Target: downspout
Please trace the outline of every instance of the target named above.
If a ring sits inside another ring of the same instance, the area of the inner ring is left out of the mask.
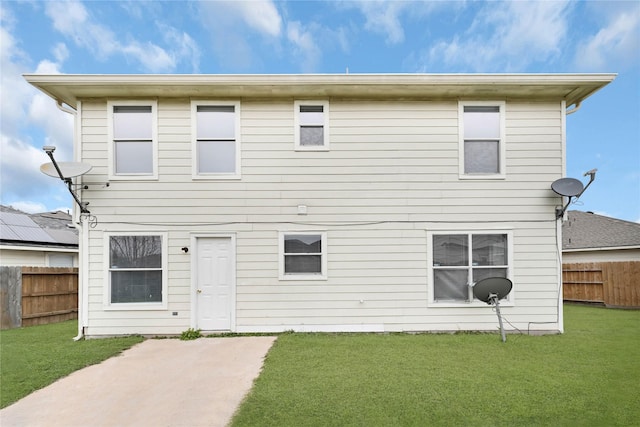
[[[576,112],[580,109],[582,101],[578,101],[577,103],[573,104],[574,106],[572,109],[568,110],[566,110],[566,115],[568,115],[572,114]]]
[[[78,335],[73,338],[74,341],[80,341],[84,336],[84,328],[83,326],[84,312],[83,308],[84,304],[84,281],[85,263],[83,253],[83,251],[79,251],[79,277],[78,284],[79,282],[78,291]],[[66,113],[71,114],[74,118],[74,142],[75,142],[78,130],[77,115],[77,110],[72,108],[71,106],[66,105],[60,100],[56,98],[56,105],[58,109]],[[77,227],[77,222],[75,226],[79,231],[79,239],[84,240],[79,243],[79,247],[87,247],[83,244],[86,233],[84,229],[85,227],[83,222],[81,227]],[[75,217],[76,208],[74,204],[74,215]]]
[[[563,291],[564,291],[562,272],[563,264],[562,241],[562,228],[563,220],[561,216],[556,222],[556,228],[555,232],[556,236],[557,266],[558,293],[557,298],[557,320],[559,333],[564,333]],[[576,112],[580,109],[582,101],[581,100],[573,104],[573,109],[567,109],[566,105],[562,105],[565,110],[565,116],[562,116],[562,149],[563,153],[562,158],[562,176],[566,176],[566,134],[567,130],[566,121],[567,116]],[[561,102],[565,104],[566,100]]]
[[[61,100],[56,100],[56,104],[58,108],[59,109],[64,112],[70,114],[74,116],[75,119],[76,114],[76,110],[69,106],[70,107],[66,107]]]

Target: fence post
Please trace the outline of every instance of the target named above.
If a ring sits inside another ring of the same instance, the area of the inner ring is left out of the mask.
[[[22,271],[21,267],[2,266],[0,269],[0,309],[1,313],[0,320],[0,329],[6,329],[17,328],[22,326]]]

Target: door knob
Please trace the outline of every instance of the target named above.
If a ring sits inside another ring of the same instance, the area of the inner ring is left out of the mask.
[[[197,293],[201,294],[199,293],[202,293],[202,291],[203,290],[199,289],[198,288]]]

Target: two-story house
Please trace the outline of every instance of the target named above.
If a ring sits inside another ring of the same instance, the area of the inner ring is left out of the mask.
[[[513,291],[501,304],[502,313],[512,326],[524,331],[562,332],[561,221],[555,211],[564,202],[549,186],[565,174],[566,115],[615,78],[613,74],[381,75],[26,75],[25,79],[75,115],[75,160],[93,165],[90,172],[75,179],[80,197],[91,213],[74,216],[81,225],[80,333],[89,336],[124,334],[177,334],[191,327],[208,331],[264,332],[295,331],[420,331],[497,330],[496,316],[491,307],[473,298],[472,285],[483,277],[507,277],[513,282]]]

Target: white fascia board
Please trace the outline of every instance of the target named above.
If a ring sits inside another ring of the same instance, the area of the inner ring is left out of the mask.
[[[74,106],[82,98],[135,97],[227,97],[231,98],[256,97],[355,97],[363,98],[390,97],[456,99],[460,97],[474,97],[483,98],[494,96],[512,98],[565,99],[568,105],[576,104],[608,84],[615,78],[616,74],[344,74],[204,75],[143,75],[61,75],[25,74],[24,78],[31,84],[58,101]]]
[[[580,252],[589,252],[602,251],[625,250],[639,250],[640,246],[618,246],[616,247],[599,247],[589,248],[567,249],[562,250],[563,253]]]
[[[27,251],[50,252],[73,253],[77,253],[79,252],[78,248],[61,248],[57,247],[37,246],[8,245],[0,245],[0,249],[7,250]]]

